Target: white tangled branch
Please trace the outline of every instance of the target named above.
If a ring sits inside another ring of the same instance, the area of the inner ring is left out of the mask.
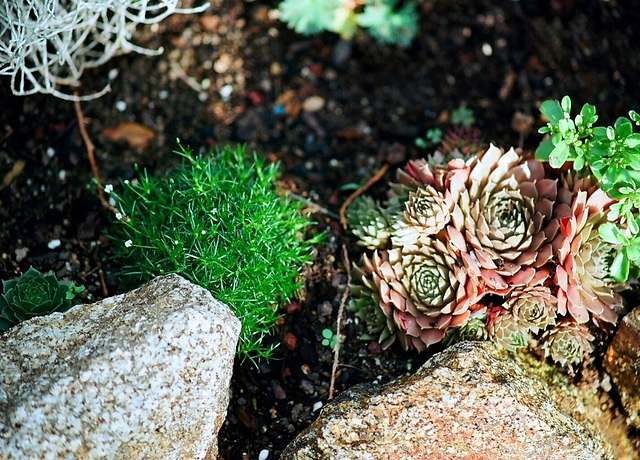
[[[78,87],[84,70],[102,65],[114,56],[132,51],[147,55],[156,55],[162,53],[162,49],[149,49],[135,45],[130,41],[137,24],[154,24],[175,13],[188,14],[201,12],[209,7],[209,2],[194,8],[178,8],[178,0],[0,0],[0,75],[11,75],[11,90],[16,95],[27,95],[37,93],[51,94],[65,100],[89,100],[99,97],[109,90],[109,85],[99,91],[82,97],[60,91],[60,86]]]

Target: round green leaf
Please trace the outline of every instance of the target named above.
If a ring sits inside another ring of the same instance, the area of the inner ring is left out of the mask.
[[[612,278],[619,282],[626,282],[628,278],[630,265],[625,251],[620,251],[616,256],[613,261],[610,269]]]

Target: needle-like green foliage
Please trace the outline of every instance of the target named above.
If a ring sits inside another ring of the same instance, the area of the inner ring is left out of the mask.
[[[290,300],[301,288],[301,269],[312,256],[312,245],[320,240],[321,236],[304,240],[304,234],[311,221],[300,212],[301,203],[279,196],[274,183],[278,173],[278,164],[267,164],[255,155],[245,155],[243,147],[225,147],[205,155],[195,155],[181,146],[178,154],[184,157],[182,165],[162,176],[155,177],[141,171],[136,181],[125,181],[122,194],[114,193],[112,187],[106,188],[119,211],[108,236],[119,246],[120,275],[126,287],[138,285],[158,275],[176,273],[205,288],[231,308],[242,323],[238,352],[241,359],[269,358],[274,350],[263,341],[272,330],[279,316],[277,306]]]

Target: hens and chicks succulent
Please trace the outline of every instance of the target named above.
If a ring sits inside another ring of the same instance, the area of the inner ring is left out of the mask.
[[[492,145],[488,149],[464,158],[453,158],[445,162],[412,160],[398,173],[385,206],[369,197],[360,198],[349,208],[348,223],[362,245],[374,250],[356,266],[351,307],[366,324],[368,337],[377,339],[384,349],[397,341],[406,349],[422,350],[441,341],[490,339],[500,346],[512,350],[539,342],[546,355],[562,365],[579,363],[592,348],[592,329],[615,323],[623,308],[623,300],[619,293],[628,286],[610,277],[610,264],[620,248],[600,237],[599,226],[612,220],[607,211],[614,202],[589,176],[570,171],[551,177],[541,162],[510,149],[506,151]]]

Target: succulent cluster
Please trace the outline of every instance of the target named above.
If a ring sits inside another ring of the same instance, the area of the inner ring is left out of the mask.
[[[459,340],[491,340],[502,347],[512,350],[540,341],[545,354],[562,365],[579,363],[592,348],[590,327],[605,328],[607,323],[614,324],[623,308],[623,300],[619,293],[628,286],[610,277],[610,265],[620,247],[600,237],[599,226],[612,222],[608,210],[615,202],[586,175],[569,171],[550,179],[542,162],[511,150],[505,151],[492,145],[487,150],[466,159],[454,157],[444,164],[412,159],[398,174],[386,206],[365,197],[350,206],[348,220],[353,232],[374,254],[363,256],[361,264],[356,266],[351,307],[367,325],[367,338],[377,339],[384,349],[397,341],[405,348],[424,349],[443,340],[447,343]]]

